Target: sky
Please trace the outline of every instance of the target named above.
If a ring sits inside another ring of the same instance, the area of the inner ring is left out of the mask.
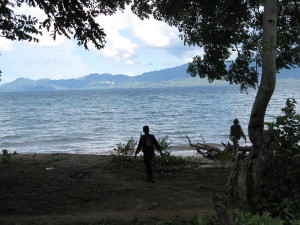
[[[2,72],[2,84],[9,82],[21,77],[35,80],[44,78],[55,79],[61,79],[78,78],[93,73],[99,73],[124,74],[132,76],[138,75],[146,72],[170,68],[184,64],[191,61],[194,56],[202,54],[201,48],[185,46],[179,35],[177,28],[168,26],[166,23],[152,19],[145,20],[141,20],[130,11],[130,8],[119,12],[112,16],[103,16],[96,18],[107,34],[106,39],[107,43],[104,49],[98,50],[91,45],[87,51],[83,46],[77,46],[76,40],[70,40],[62,36],[53,41],[49,34],[44,31],[39,43],[29,42],[14,42],[0,37],[0,69]],[[38,18],[44,18],[43,12],[38,9],[24,6],[18,12],[32,15]]]

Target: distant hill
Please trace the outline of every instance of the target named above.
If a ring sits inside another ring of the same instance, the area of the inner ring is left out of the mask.
[[[172,68],[149,72],[136,76],[129,76],[120,74],[118,75],[113,75],[108,73],[102,74],[93,73],[76,79],[72,79],[52,80],[48,79],[32,80],[24,78],[19,78],[12,82],[4,84],[0,86],[0,92],[11,92],[34,91],[44,91],[67,90],[84,90],[93,89],[116,88],[141,88],[158,87],[193,86],[205,85],[209,84],[206,79],[192,78],[186,71],[188,64],[183,65]],[[290,70],[282,70],[277,76],[278,79],[287,81],[300,80],[300,68]],[[214,84],[225,84],[225,82],[219,81],[218,82],[214,82]]]

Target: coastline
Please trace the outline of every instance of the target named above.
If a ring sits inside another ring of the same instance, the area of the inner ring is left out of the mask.
[[[18,154],[25,155],[32,155],[36,154],[41,155],[62,154],[77,155],[100,155],[104,156],[115,155],[115,153],[113,149],[109,149],[111,150],[100,150],[96,152],[89,152],[79,151],[75,153],[73,152],[69,152],[53,150],[53,152],[43,152],[45,151],[37,152],[18,152],[18,150],[16,150],[17,155]],[[177,145],[173,146],[169,146],[171,147],[166,151],[170,151],[172,155],[184,157],[203,157],[199,154],[198,154],[196,150],[189,145]],[[223,149],[224,146],[222,144],[210,143],[204,143],[210,146],[217,147],[221,149]],[[13,151],[10,151],[8,147],[8,152],[13,153]],[[0,151],[0,156],[2,153],[2,151]]]

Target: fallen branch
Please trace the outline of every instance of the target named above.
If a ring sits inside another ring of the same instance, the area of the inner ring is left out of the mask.
[[[245,153],[249,153],[253,148],[252,146],[239,146],[238,151],[239,152]],[[233,145],[228,142],[229,143],[225,144],[222,142],[221,143],[224,147],[225,148],[232,148],[233,150]]]
[[[214,158],[212,157],[221,151],[219,148],[207,145],[208,144],[204,144],[196,143],[198,144],[193,144],[188,136],[186,134],[186,138],[187,138],[189,142],[191,147],[196,149],[197,152],[207,158]]]
[[[197,152],[203,156],[210,159],[214,158],[214,156],[215,156],[223,151],[217,147],[211,146],[204,143],[202,145],[201,143],[193,144],[188,136],[186,135],[187,140],[188,138],[189,143],[192,148],[196,149]],[[248,153],[252,150],[252,146],[239,146],[239,147],[238,151],[244,154]],[[229,143],[225,144],[221,142],[224,147],[224,148],[228,149],[232,148],[233,150],[233,145],[232,145],[228,142]]]

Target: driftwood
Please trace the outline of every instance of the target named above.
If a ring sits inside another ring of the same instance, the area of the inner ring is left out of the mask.
[[[200,154],[204,157],[211,159],[215,156],[222,152],[222,151],[220,148],[208,145],[204,143],[203,144],[201,143],[193,144],[188,136],[186,134],[186,138],[187,138],[190,145],[193,148]],[[238,151],[238,152],[243,154],[244,155],[248,154],[252,149],[252,146],[239,146]],[[221,142],[224,147],[224,148],[233,150],[233,145],[232,145],[228,142],[229,143],[225,144]]]
[[[211,158],[210,159],[214,157],[214,155],[215,155],[221,152],[221,150],[219,148],[207,145],[208,144],[200,144],[202,143],[193,144],[188,136],[186,134],[186,137],[188,140],[191,147],[196,149],[197,152],[207,158]]]
[[[238,152],[241,153],[248,153],[254,148],[251,146],[239,146],[238,148]],[[232,148],[233,150],[233,145],[232,145],[228,142],[229,143],[225,144],[222,142],[221,142],[225,149],[226,148]]]

